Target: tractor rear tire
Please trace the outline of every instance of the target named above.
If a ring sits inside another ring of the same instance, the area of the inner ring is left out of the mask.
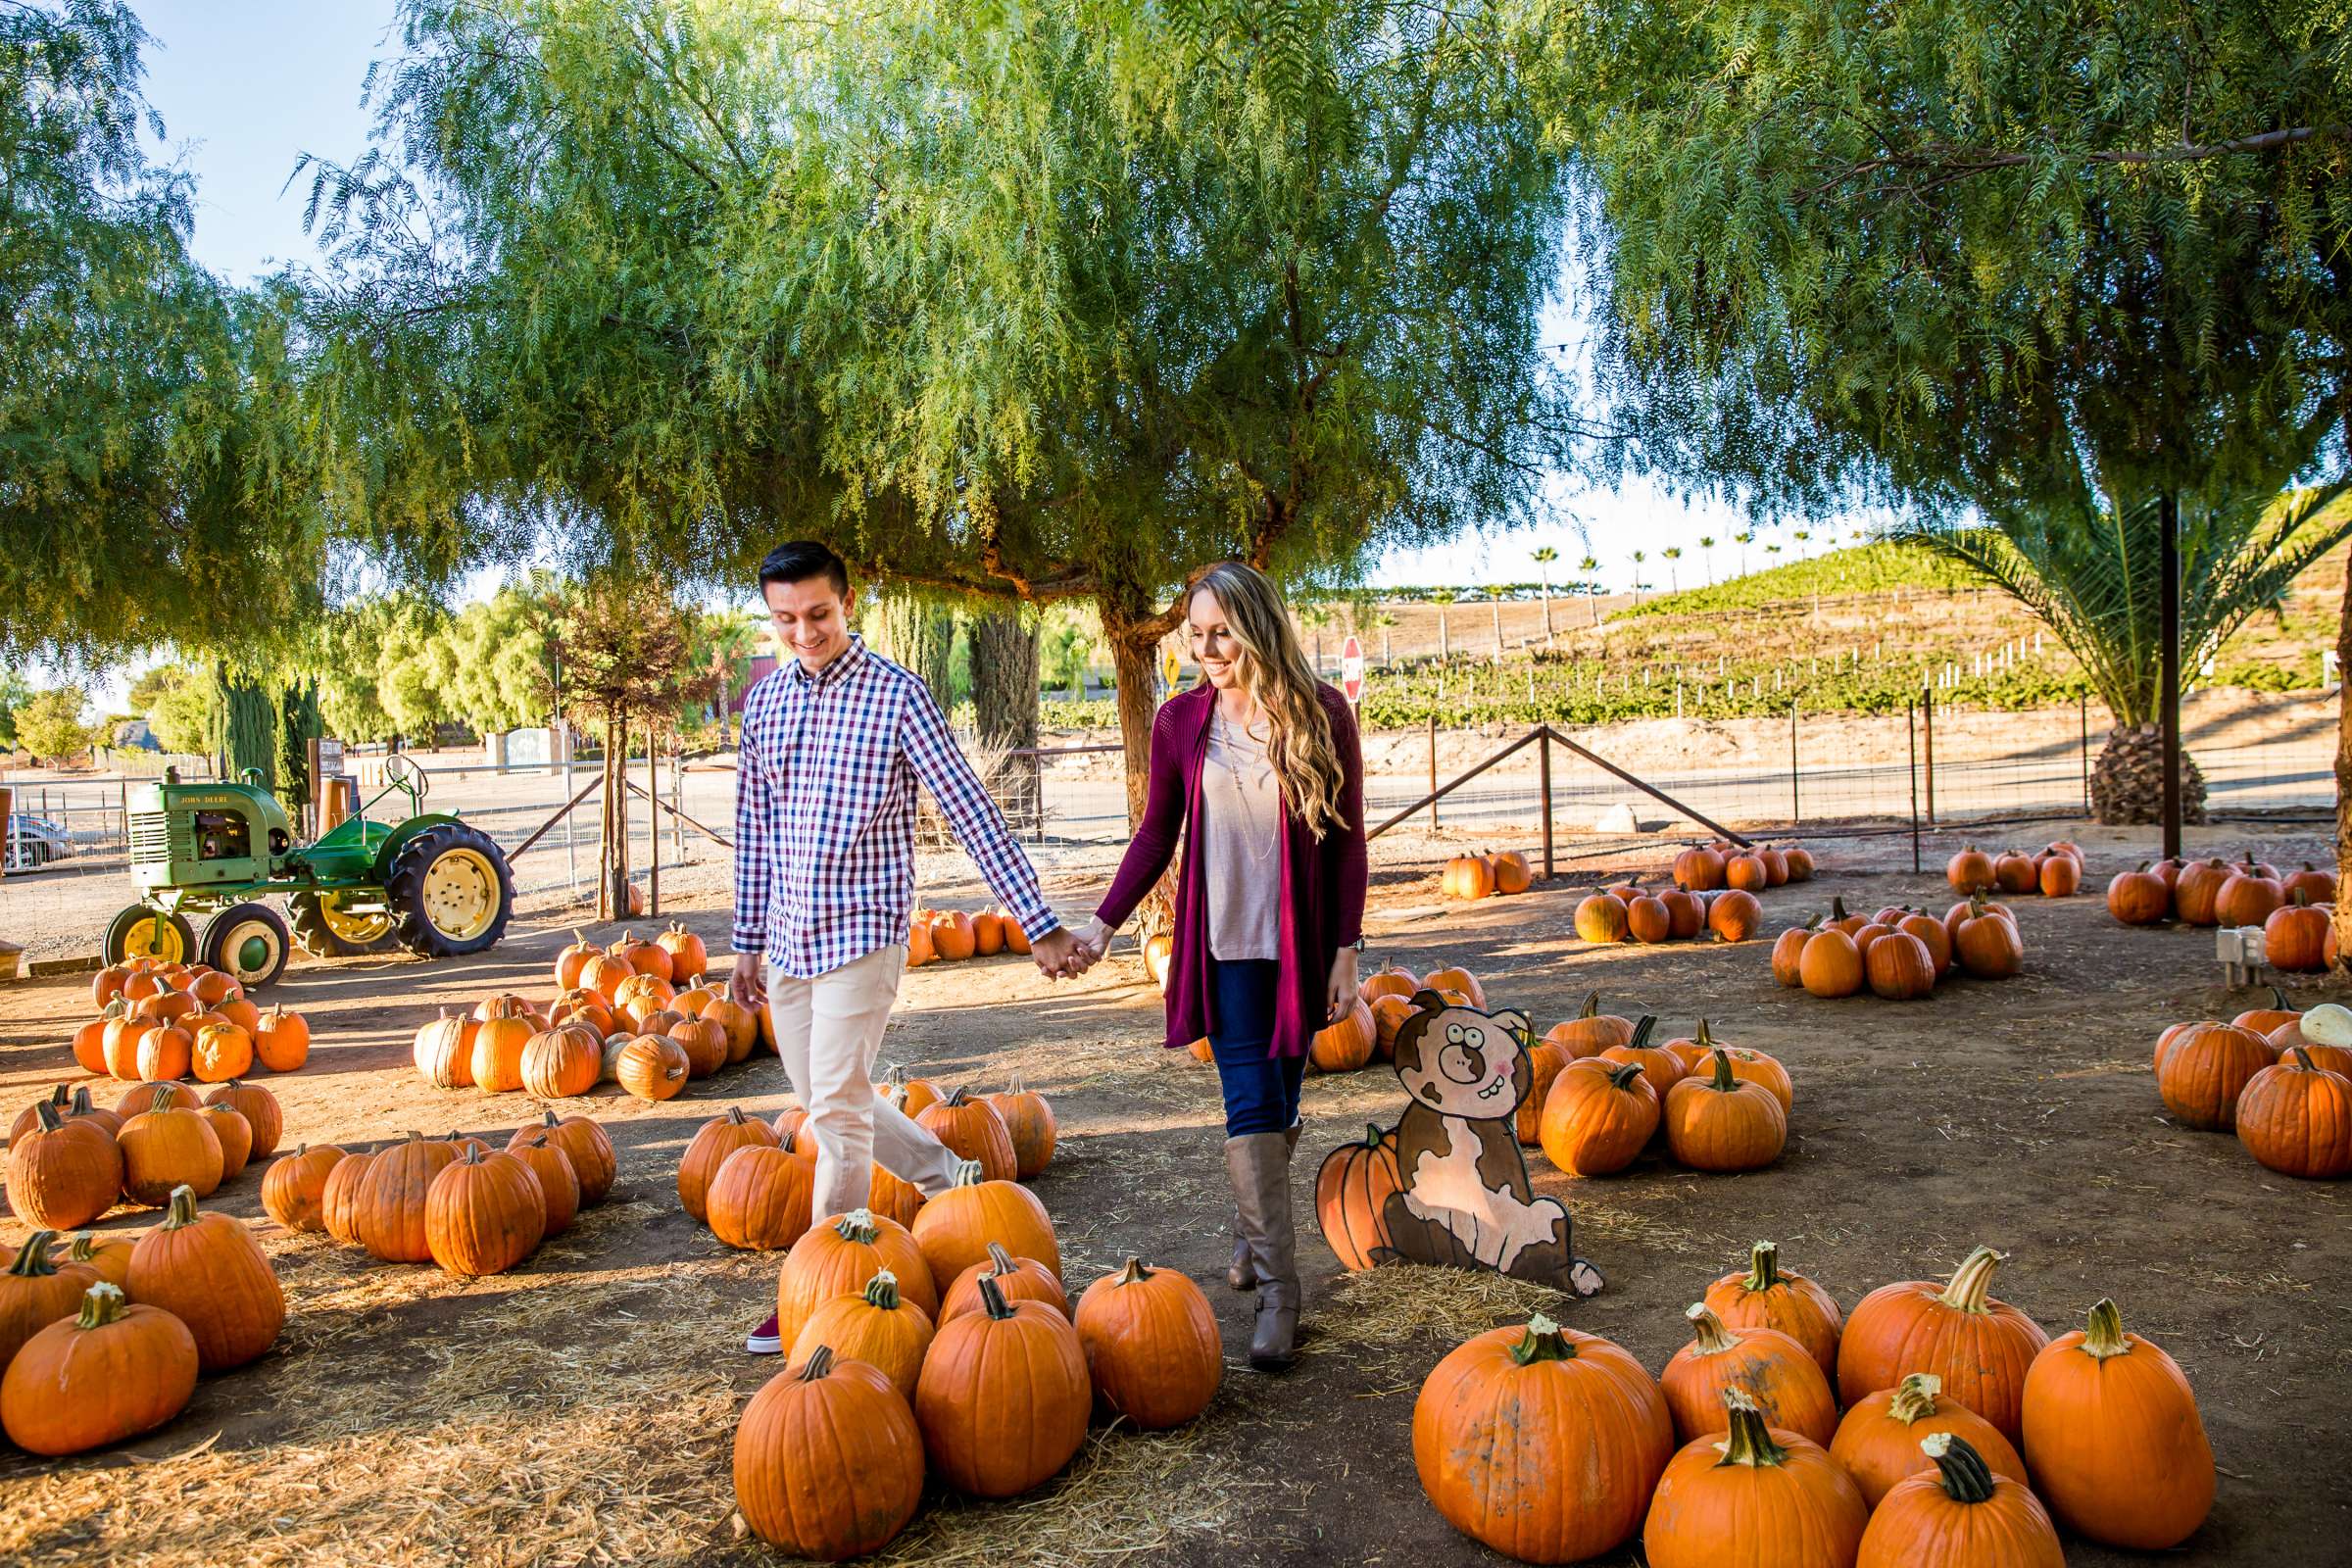
[[[316,957],[330,958],[389,952],[401,944],[396,920],[387,920],[381,934],[368,942],[357,942],[337,932],[328,919],[325,906],[333,894],[305,893],[292,895],[286,900],[293,937],[305,952]]]
[[[260,903],[241,903],[227,907],[211,916],[203,929],[200,946],[202,961],[237,981],[247,991],[269,985],[282,976],[292,946],[286,922],[271,906]],[[245,959],[249,956],[259,959],[255,966],[248,969]],[[249,956],[247,951],[258,941],[263,946]]]
[[[196,931],[182,914],[159,910],[145,904],[134,904],[120,911],[108,924],[102,943],[103,961],[109,964],[118,964],[132,956],[155,956],[170,962],[187,962],[197,958]]]
[[[387,902],[394,911],[399,941],[412,952],[423,957],[459,956],[486,951],[500,940],[514,909],[514,890],[504,854],[489,836],[463,822],[444,822],[423,830],[404,845],[394,858],[384,882]]]

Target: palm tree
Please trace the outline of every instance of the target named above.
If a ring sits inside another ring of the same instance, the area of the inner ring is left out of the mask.
[[[2150,496],[2128,506],[2093,498],[1971,528],[1919,524],[1897,533],[1978,572],[2020,602],[2072,652],[2115,721],[2090,782],[2094,816],[2109,825],[2160,821],[2163,770],[2160,729],[2162,667],[2160,604],[2161,497]],[[2352,533],[2352,480],[2272,497],[2230,497],[2210,505],[2182,496],[2178,526],[2180,583],[2180,668],[2188,681],[2239,626],[2258,611],[2278,612],[2293,579]],[[2203,821],[2204,784],[2185,754],[2180,787],[2185,820]]]
[[[1643,585],[1642,581],[1642,566],[1645,559],[1645,552],[1636,551],[1631,554],[1631,560],[1635,568],[1633,585],[1634,599],[1636,605],[1640,604],[1640,594]]]
[[[1679,546],[1665,548],[1661,553],[1669,564],[1670,576],[1670,592],[1679,593],[1679,575],[1675,564],[1679,562],[1683,552]]]
[[[1381,666],[1386,668],[1391,662],[1390,629],[1396,624],[1396,616],[1383,609],[1372,616],[1371,624],[1379,629],[1381,640]]]
[[[1503,640],[1500,616],[1500,606],[1505,596],[1504,589],[1497,584],[1487,588],[1486,592],[1491,605],[1495,655],[1499,659],[1503,651]]]
[[[1734,535],[1734,540],[1740,548],[1740,575],[1745,576],[1744,552],[1746,547],[1753,539],[1753,530],[1747,530]]]
[[[1700,536],[1698,543],[1705,561],[1708,583],[1712,584],[1712,574],[1711,554],[1717,542],[1713,535]]]
[[[1804,552],[1803,548],[1813,536],[1809,530],[1797,530],[1792,534],[1799,547],[1799,555],[1803,556]]]
[[[1579,562],[1579,569],[1584,578],[1587,591],[1591,624],[1597,625],[1596,596],[1598,592],[1598,585],[1594,577],[1599,565],[1597,559],[1588,554]]]
[[[1554,547],[1540,547],[1532,553],[1532,559],[1539,568],[1542,585],[1544,634],[1547,646],[1552,642],[1552,625],[1549,608],[1549,587],[1548,574],[1549,566],[1558,560],[1558,552]]]
[[[1437,607],[1442,662],[1449,662],[1450,656],[1447,617],[1447,609],[1458,597],[1457,592],[1450,588],[1438,588],[1430,591],[1429,598]]]

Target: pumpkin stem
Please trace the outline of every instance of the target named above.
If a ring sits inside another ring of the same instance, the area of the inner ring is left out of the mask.
[[[1697,1348],[1695,1353],[1701,1355],[1718,1354],[1735,1348],[1742,1342],[1701,1301],[1687,1307],[1685,1315],[1693,1328]]]
[[[102,1327],[119,1319],[124,1308],[124,1297],[121,1288],[109,1282],[101,1281],[90,1286],[83,1296],[76,1323],[78,1330],[89,1330]]]
[[[70,1116],[78,1117],[91,1115],[95,1108],[90,1097],[89,1091],[86,1086],[76,1089],[69,1111]]]
[[[36,1120],[40,1131],[47,1133],[59,1132],[64,1127],[64,1121],[55,1105],[48,1102],[40,1102],[35,1107]]]
[[[1386,1140],[1387,1134],[1374,1123],[1367,1122],[1365,1148],[1379,1148]]]
[[[1138,1256],[1129,1255],[1116,1279],[1116,1283],[1122,1286],[1136,1284],[1152,1278],[1152,1271],[1144,1265]]]
[[[978,1161],[965,1160],[958,1163],[952,1186],[962,1187],[982,1185],[984,1178],[984,1169]]]
[[[1751,1246],[1751,1268],[1741,1287],[1746,1293],[1757,1294],[1769,1292],[1784,1282],[1777,1266],[1777,1243],[1769,1241],[1757,1241]]]
[[[844,1242],[872,1246],[878,1238],[879,1232],[870,1209],[862,1207],[844,1213],[832,1226],[836,1233]]]
[[[157,1085],[149,1107],[151,1111],[164,1111],[172,1108],[175,1102],[179,1085],[175,1083],[165,1083]]]
[[[2081,1348],[2099,1361],[2112,1356],[2130,1353],[2132,1348],[2125,1336],[2118,1308],[2111,1298],[2101,1298],[2088,1312],[2084,1339]]]
[[[1608,1077],[1615,1088],[1622,1091],[1630,1091],[1631,1083],[1642,1073],[1642,1064],[1637,1060],[1608,1064]]]
[[[799,1381],[806,1383],[819,1381],[828,1375],[834,1361],[834,1349],[829,1346],[820,1345],[813,1349],[800,1370]]]
[[[192,1187],[184,1183],[173,1188],[170,1195],[168,1215],[158,1228],[162,1230],[172,1230],[194,1224],[197,1220],[196,1196]]]
[[[992,1319],[1001,1321],[1014,1316],[1014,1309],[1007,1301],[994,1276],[984,1273],[978,1276],[977,1285],[987,1315]]]
[[[1988,1246],[1979,1245],[1954,1272],[1948,1285],[1937,1298],[1943,1304],[1966,1312],[1984,1313],[1992,1273],[2005,1256]]]
[[[1788,1451],[1775,1442],[1755,1401],[1744,1390],[1733,1386],[1722,1391],[1722,1398],[1729,1414],[1730,1426],[1726,1441],[1717,1446],[1723,1456],[1717,1465],[1779,1466],[1785,1462]]]
[[[75,1234],[73,1239],[68,1251],[69,1260],[87,1264],[96,1254],[93,1235],[86,1232]]]
[[[63,1108],[69,1106],[71,1102],[70,1091],[66,1085],[60,1084],[54,1087],[47,1103]]]
[[[882,1311],[894,1312],[899,1309],[901,1302],[897,1277],[893,1271],[882,1267],[868,1282],[863,1294],[868,1304]]]
[[[1628,1044],[1629,1048],[1643,1048],[1657,1021],[1655,1015],[1643,1014],[1639,1018]]]
[[[1922,1439],[1921,1448],[1938,1467],[1942,1489],[1953,1501],[1966,1504],[1982,1503],[1991,1500],[1995,1494],[1994,1479],[1984,1460],[1966,1440],[1950,1432],[1938,1432]]]
[[[1941,1387],[1940,1377],[1935,1374],[1913,1373],[1905,1376],[1891,1394],[1886,1413],[1891,1418],[1910,1425],[1935,1413],[1936,1401]]]
[[[1581,1019],[1591,1019],[1598,1016],[1599,995],[1597,989],[1588,990],[1577,1017]]]
[[[991,1241],[988,1245],[987,1250],[991,1264],[992,1277],[1004,1277],[1017,1273],[1017,1263],[999,1242]]]
[[[1716,1091],[1728,1093],[1737,1091],[1740,1083],[1732,1068],[1731,1059],[1725,1050],[1719,1047],[1713,1051],[1714,1074],[1712,1086]]]
[[[1023,1077],[1020,1073],[1016,1072],[1011,1075],[1006,1094],[1011,1095],[1019,1095],[1025,1093]]]
[[[1848,917],[1847,912],[1842,903],[1842,895],[1834,895],[1831,915],[1832,921],[1840,921]]]
[[[53,1275],[56,1271],[48,1256],[48,1250],[57,1238],[57,1233],[50,1230],[35,1230],[19,1250],[7,1273],[14,1277],[40,1277]]]
[[[1525,1366],[1536,1362],[1574,1359],[1577,1354],[1574,1345],[1568,1340],[1558,1324],[1544,1314],[1537,1313],[1532,1316],[1522,1339],[1510,1351],[1515,1364]]]
[[[2297,1067],[2303,1070],[2317,1070],[2303,1046],[2295,1045],[2288,1048],[2287,1053]]]
[[[968,1104],[968,1086],[958,1086],[947,1098],[944,1103],[951,1107],[960,1107]]]

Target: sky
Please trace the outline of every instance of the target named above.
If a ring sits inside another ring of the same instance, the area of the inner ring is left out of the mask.
[[[360,98],[368,65],[393,51],[393,0],[134,0],[134,8],[155,40],[147,59],[149,99],[165,121],[169,150],[182,158],[198,183],[192,251],[206,266],[237,281],[250,280],[282,263],[315,264],[319,256],[302,223],[308,182],[287,183],[303,152],[346,162],[364,150],[370,124]],[[1434,550],[1392,553],[1373,573],[1373,582],[1477,584],[1535,579],[1534,550],[1547,545],[1560,553],[1552,577],[1570,577],[1589,552],[1605,586],[1622,590],[1635,582],[1634,550],[1649,556],[1639,574],[1647,587],[1704,580],[1697,540],[1716,536],[1715,567],[1725,570],[1737,553],[1728,541],[1747,524],[1731,507],[1684,502],[1646,481],[1607,490],[1580,486],[1563,476],[1549,488],[1550,524],[1463,537]],[[1799,548],[1785,529],[1760,534],[1755,554],[1771,539],[1792,554]],[[1669,568],[1658,552],[1679,545],[1686,559]],[[1831,529],[1817,527],[1808,554],[1826,547]],[[1569,336],[1564,315],[1555,311],[1556,340]]]

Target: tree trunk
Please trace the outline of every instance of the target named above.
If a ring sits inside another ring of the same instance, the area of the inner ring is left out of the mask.
[[[953,710],[953,696],[949,670],[954,635],[954,616],[914,596],[902,593],[888,593],[878,602],[868,635],[880,653],[922,678],[944,713]]]
[[[1124,755],[1127,812],[1131,833],[1140,822],[1148,800],[1151,739],[1157,707],[1155,696],[1157,635],[1143,623],[1151,619],[1151,608],[1141,589],[1107,588],[1100,599],[1101,619],[1113,656],[1116,684],[1115,699]],[[1139,941],[1166,930],[1172,919],[1173,865],[1140,906],[1131,924]]]
[[[1039,817],[1034,759],[1004,759],[1003,753],[1037,747],[1039,735],[1039,656],[1037,632],[1015,612],[980,615],[969,622],[970,669],[978,745],[998,762],[987,782],[1015,825],[1034,825]]]
[[[2337,786],[2338,888],[2352,888],[2352,557],[2348,557],[2346,585],[2340,612],[2337,651],[2339,727],[2335,768]],[[2331,967],[2340,975],[2345,971],[2346,956],[2352,956],[2352,898],[2338,894],[2332,918],[2337,956]]]
[[[2160,727],[2153,724],[2113,729],[2092,772],[2091,789],[2093,818],[2104,825],[2135,825],[2161,823],[2163,815],[2164,754]],[[2206,819],[2206,786],[2193,760],[2184,749],[2181,755],[2182,821],[2202,824]]]

